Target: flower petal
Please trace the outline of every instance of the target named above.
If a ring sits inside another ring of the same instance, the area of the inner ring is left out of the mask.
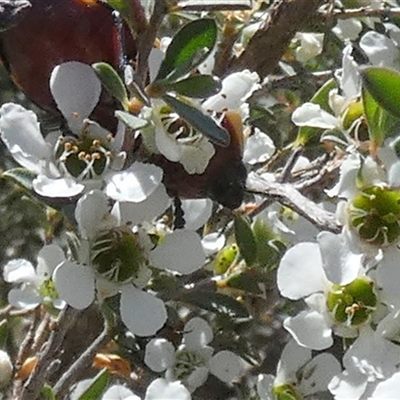
[[[155,334],[165,323],[167,319],[167,314],[165,306],[161,300],[146,292],[138,289],[131,285],[124,285],[121,290],[120,311],[122,320],[126,326],[134,335],[141,336],[150,336]]]
[[[204,236],[201,241],[202,243],[203,249],[206,255],[206,256],[210,256],[216,253],[221,250],[224,246],[226,242],[226,236],[217,232],[213,232]]]
[[[276,149],[273,142],[270,137],[256,128],[254,134],[247,139],[245,143],[243,155],[243,162],[253,165],[257,163],[262,163],[268,160],[274,153]]]
[[[101,224],[102,222],[108,214],[108,203],[106,195],[98,190],[94,190],[86,194],[79,199],[75,211],[75,217],[78,223],[79,229],[82,235],[86,238],[93,239],[101,228]]]
[[[44,246],[39,252],[38,257],[37,273],[41,280],[50,278],[52,276],[54,269],[66,259],[65,255],[62,249],[58,245],[53,244]]]
[[[153,381],[148,387],[146,393],[145,400],[191,400],[191,396],[189,391],[178,381],[170,382],[162,378],[160,378]]]
[[[56,179],[52,179],[44,175],[39,175],[33,182],[33,188],[35,192],[44,197],[55,198],[61,198],[74,197],[78,195],[83,192],[85,186],[79,183],[75,179],[67,177]]]
[[[209,199],[183,199],[182,202],[182,209],[184,213],[185,224],[185,228],[191,230],[195,231],[201,227],[207,222],[211,215],[212,211],[213,202]]]
[[[339,362],[332,354],[322,353],[313,358],[302,370],[303,374],[303,378],[300,383],[299,390],[305,397],[315,393],[326,391],[327,386],[334,376],[339,374],[341,371],[341,367]]]
[[[184,229],[174,231],[170,234],[166,235],[164,241],[151,252],[149,258],[152,265],[160,269],[165,269],[177,272],[183,274],[189,274],[194,272],[204,265],[205,261],[205,255],[201,244],[201,240],[199,236],[196,232]]]
[[[357,371],[344,371],[344,372],[334,377],[329,384],[328,388],[331,393],[335,395],[335,399],[347,399],[356,400],[360,399],[365,390],[367,386],[367,379],[361,374],[357,373]]]
[[[277,280],[278,287],[282,295],[290,299],[297,300],[310,294],[316,292],[321,291],[325,288],[327,281],[322,265],[321,254],[318,244],[314,243],[300,243],[289,249],[282,258],[278,269]]]
[[[95,296],[95,281],[93,272],[89,266],[79,264],[69,261],[65,261],[55,269],[53,276],[54,283],[60,299],[64,300],[68,304],[74,308],[79,310],[87,308],[94,300]]]
[[[11,103],[6,103],[1,106],[0,111],[0,126],[1,138],[16,161],[22,166],[33,172],[39,173],[44,164],[40,161],[50,160],[51,154],[50,148],[43,138],[40,129],[37,117],[32,111],[29,111],[17,104]]]
[[[397,372],[388,379],[382,382],[378,383],[376,388],[372,395],[371,399],[386,399],[391,400],[395,399],[399,396],[400,390],[400,372]]]
[[[210,343],[213,339],[213,332],[208,322],[201,318],[195,317],[190,320],[185,324],[184,329],[183,343],[189,348],[196,349],[200,347],[205,346]]]
[[[207,111],[221,112],[227,110],[231,110],[238,109],[255,90],[259,88],[259,81],[260,79],[257,73],[246,70],[235,72],[223,79],[221,91],[217,94],[211,97],[204,102],[202,106]]]
[[[70,61],[57,66],[52,71],[50,79],[50,89],[52,94],[59,109],[67,121],[69,126],[74,133],[79,134],[82,126],[83,120],[89,116],[98,102],[101,91],[101,83],[91,66],[75,61]]]
[[[30,310],[35,308],[41,303],[41,299],[35,292],[31,290],[11,289],[8,295],[8,300],[9,304],[15,307],[26,310]]]
[[[128,388],[121,385],[113,385],[106,390],[101,398],[101,400],[140,400],[140,397],[137,396],[130,390]]]
[[[165,339],[161,338],[153,339],[146,345],[145,356],[144,361],[149,368],[156,372],[161,372],[173,366],[175,357],[175,349],[172,343]]]
[[[8,262],[5,266],[3,270],[3,276],[5,281],[11,283],[20,283],[29,282],[34,283],[38,281],[37,275],[35,270],[32,264],[28,261],[24,259],[15,259]]]
[[[323,315],[316,311],[303,311],[296,316],[286,318],[284,322],[284,327],[288,330],[299,345],[316,350],[322,350],[328,348],[333,345],[332,331]]]
[[[258,377],[257,388],[257,392],[260,398],[260,400],[275,400],[275,397],[272,392],[275,379],[276,378],[272,375],[268,374],[260,374]]]
[[[296,341],[292,339],[285,346],[282,352],[277,368],[277,374],[275,382],[277,385],[284,384],[291,381],[296,382],[296,375],[299,369],[303,367],[306,363],[310,361],[312,356],[312,353],[310,349],[299,345]]]
[[[162,169],[154,165],[135,162],[126,170],[110,175],[106,178],[107,185],[105,190],[107,195],[116,201],[141,202],[148,198],[158,187],[161,183],[163,173]]]
[[[304,103],[293,112],[292,116],[292,120],[295,125],[300,126],[306,126],[319,128],[324,129],[333,129],[339,124],[336,118],[324,110],[318,105],[313,103]]]
[[[210,372],[215,376],[222,381],[226,383],[230,383],[235,379],[239,377],[243,369],[242,359],[231,351],[223,350],[214,355],[209,362]]]
[[[348,242],[343,234],[336,235],[330,232],[321,232],[317,237],[320,248],[324,270],[329,281],[336,284],[345,285],[353,281],[359,274],[362,269],[362,264],[363,254],[354,254],[349,247]]]
[[[111,213],[118,220],[120,224],[125,223],[129,223],[132,227],[144,221],[148,221],[150,222],[161,215],[171,204],[171,199],[167,193],[164,185],[160,184],[156,190],[146,199],[144,201],[136,203],[130,202],[116,202]]]

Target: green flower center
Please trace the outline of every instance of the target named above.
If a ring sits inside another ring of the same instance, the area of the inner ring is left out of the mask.
[[[333,285],[332,288],[327,297],[327,307],[337,322],[352,326],[358,326],[368,321],[371,314],[375,311],[377,303],[377,297],[374,292],[373,287],[373,282],[365,278],[357,278],[354,281],[347,285]]]
[[[87,131],[83,127],[84,131],[79,138],[67,137],[60,137],[56,147],[56,158],[59,163],[59,168],[63,169],[74,177],[80,179],[92,179],[103,174],[108,168],[112,160],[112,153],[109,149],[110,143],[113,139],[111,135],[105,143],[102,142],[98,139],[94,139],[90,137]]]
[[[377,186],[366,189],[354,199],[350,207],[350,222],[352,227],[356,229],[360,237],[371,244],[381,246],[392,244],[398,240],[400,236],[400,191],[379,187]]]
[[[41,284],[39,288],[40,297],[47,303],[47,302],[51,303],[53,300],[58,299],[58,293],[55,286],[54,282],[53,282],[50,277],[49,279],[44,280]]]
[[[178,380],[182,380],[187,377],[199,367],[206,366],[206,362],[202,356],[198,353],[194,351],[183,350],[176,353],[176,359],[174,367],[174,377]]]
[[[285,385],[274,386],[273,389],[273,393],[276,400],[302,400],[303,398],[293,386],[289,384],[283,384]]]
[[[107,279],[114,282],[126,282],[131,280],[137,278],[140,270],[145,261],[142,250],[138,243],[137,238],[130,231],[126,231],[119,229],[115,229],[106,232],[97,238],[92,250],[92,263],[95,267],[98,273]]]

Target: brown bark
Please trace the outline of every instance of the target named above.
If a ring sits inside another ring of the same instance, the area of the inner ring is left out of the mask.
[[[232,71],[245,69],[246,68],[257,72],[262,78],[272,73],[277,65],[294,35],[316,16],[316,10],[326,1],[322,0],[277,0],[272,6],[266,22],[262,28],[253,36],[248,45],[241,55],[231,63],[230,70]]]

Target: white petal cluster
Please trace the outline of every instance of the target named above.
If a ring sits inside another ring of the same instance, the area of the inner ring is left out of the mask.
[[[239,376],[242,370],[242,361],[237,355],[227,350],[223,350],[213,355],[214,349],[208,345],[213,341],[213,333],[209,324],[203,318],[195,317],[188,321],[184,328],[184,333],[181,345],[176,350],[172,343],[165,339],[153,339],[147,344],[146,348],[145,361],[146,365],[154,371],[159,373],[165,371],[165,376],[168,381],[181,381],[191,393],[206,382],[209,372],[222,381],[229,383]]]

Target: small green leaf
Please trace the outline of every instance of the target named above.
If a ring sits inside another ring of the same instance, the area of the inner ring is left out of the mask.
[[[364,110],[364,114],[368,124],[368,129],[370,140],[377,146],[381,146],[383,142],[385,137],[385,133],[382,128],[382,123],[383,113],[387,114],[379,105],[375,100],[368,90],[364,87],[362,90],[362,97]]]
[[[361,70],[361,76],[365,87],[369,92],[370,94],[379,105],[381,107],[390,113],[397,117],[400,117],[400,73],[391,69],[380,67],[366,67]]]
[[[329,94],[331,90],[337,88],[336,81],[332,78],[325,83],[315,94],[309,102],[320,105],[321,108],[326,111],[331,112],[329,104]],[[299,128],[297,137],[294,145],[295,147],[304,146],[313,138],[321,133],[324,129],[313,127],[303,126]]]
[[[11,169],[7,171],[3,172],[2,177],[9,178],[13,180],[21,186],[29,190],[32,190],[32,183],[34,179],[35,179],[37,175],[28,170],[24,168],[19,167],[17,168]]]
[[[221,88],[221,83],[219,79],[215,77],[208,75],[195,75],[188,78],[169,84],[167,84],[166,89],[174,91],[179,94],[185,96],[195,98],[206,98],[211,96],[217,93]]]
[[[239,271],[232,274],[226,279],[227,286],[234,288],[245,291],[249,293],[257,294],[261,294],[262,292],[257,282],[261,282],[261,279],[256,279],[260,277],[256,277],[254,273],[249,270]]]
[[[257,217],[252,227],[252,229],[257,245],[257,266],[262,269],[269,269],[274,267],[280,258],[280,249],[276,237],[271,230],[269,224],[263,219]]]
[[[163,96],[163,100],[181,116],[188,123],[195,129],[203,134],[216,144],[224,147],[228,146],[230,142],[230,137],[229,133],[215,122],[212,118],[196,108],[193,107],[188,104],[181,101],[176,98],[169,95]]]
[[[213,19],[199,19],[187,24],[177,32],[167,49],[165,57],[160,67],[160,69],[155,81],[167,79],[170,81],[175,80],[185,75],[191,71],[207,58],[215,46],[217,37],[217,26]]]
[[[130,0],[102,0],[104,1],[111,7],[115,10],[119,12],[121,16],[130,27],[136,28],[135,25],[135,19],[132,15],[133,11],[132,6],[132,1]]]
[[[128,97],[126,89],[124,84],[122,80],[118,74],[112,66],[104,62],[100,62],[98,63],[92,64],[92,66],[104,86],[109,93],[118,100],[119,100],[125,109],[127,108],[128,104]]]
[[[248,266],[252,266],[257,260],[257,245],[256,240],[251,227],[249,221],[242,216],[236,215],[234,220],[235,236],[237,244],[239,248],[240,253],[243,257],[247,265]]]
[[[248,311],[244,305],[233,298],[229,296],[223,294],[210,291],[204,291],[200,290],[196,291],[187,293],[182,296],[181,300],[188,302],[203,309],[210,311],[228,315],[232,317],[241,318],[245,318],[249,317]]]
[[[110,376],[107,370],[104,369],[98,373],[93,379],[89,386],[81,395],[77,400],[95,400],[99,399],[109,384]]]
[[[40,392],[40,399],[43,400],[56,400],[56,396],[52,388],[47,384],[45,384],[42,388]]]
[[[128,127],[133,130],[137,130],[143,128],[148,125],[148,121],[137,117],[127,112],[123,111],[115,111],[115,116]]]

